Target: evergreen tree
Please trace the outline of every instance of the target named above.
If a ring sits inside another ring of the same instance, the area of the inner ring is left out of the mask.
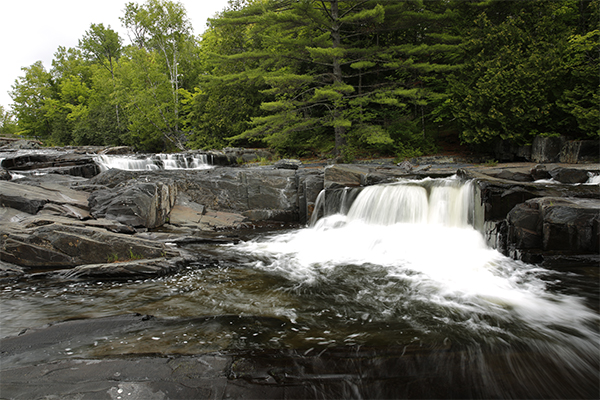
[[[365,147],[381,150],[395,147],[390,128],[394,121],[414,118],[410,105],[424,106],[428,98],[423,89],[418,87],[421,75],[438,72],[447,66],[430,56],[427,62],[420,60],[423,54],[437,54],[450,49],[439,44],[432,46],[427,42],[440,39],[429,37],[423,24],[427,21],[442,18],[419,1],[378,3],[374,1],[342,0],[320,1],[305,0],[296,2],[284,1],[256,2],[237,11],[225,13],[217,22],[218,26],[234,26],[239,31],[248,31],[253,40],[252,46],[224,59],[257,66],[246,70],[246,75],[252,74],[264,77],[269,88],[262,93],[267,96],[261,107],[266,115],[253,118],[254,127],[236,138],[263,140],[269,145],[284,151],[295,151],[332,136],[333,154],[339,154],[343,149],[347,158],[352,156],[352,148]],[[418,43],[410,42],[416,38]]]
[[[594,31],[577,36],[578,26],[582,16],[582,11],[588,8],[589,1],[555,0],[534,0],[523,2],[512,2],[506,7],[506,2],[488,1],[469,31],[465,47],[468,60],[465,72],[450,79],[453,115],[462,125],[461,139],[467,143],[483,144],[496,140],[507,140],[520,145],[530,143],[535,136],[542,135],[552,136],[563,135],[574,137],[590,134],[588,121],[594,118],[593,104],[597,105],[598,82],[597,77],[597,41],[593,44]],[[591,134],[597,134],[597,125]]]

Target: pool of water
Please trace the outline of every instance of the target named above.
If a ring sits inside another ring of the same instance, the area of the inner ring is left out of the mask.
[[[364,189],[346,215],[336,214],[321,218],[313,227],[264,233],[235,244],[198,244],[188,247],[199,260],[177,275],[145,280],[98,281],[47,279],[26,279],[4,284],[0,291],[2,336],[13,336],[28,328],[70,319],[87,319],[134,313],[153,316],[152,323],[84,338],[52,350],[46,357],[101,357],[129,354],[201,354],[217,352],[258,352],[291,350],[301,355],[313,356],[332,349],[380,349],[400,356],[419,348],[428,359],[417,373],[426,375],[429,368],[448,368],[448,374],[470,377],[469,381],[486,389],[477,393],[510,395],[515,381],[534,388],[533,395],[563,391],[562,398],[597,393],[600,350],[598,270],[574,272],[552,271],[507,258],[486,245],[480,233],[468,225],[468,205],[462,219],[447,218],[438,210],[419,213],[419,217],[395,211],[392,217],[369,212],[365,204],[376,202],[379,195]],[[460,212],[452,202],[465,200],[453,183],[447,194],[416,190],[417,201],[449,203],[453,216]],[[452,353],[444,361],[439,359],[439,351]]]

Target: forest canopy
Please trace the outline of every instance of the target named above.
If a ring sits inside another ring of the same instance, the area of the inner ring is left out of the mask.
[[[599,138],[599,125],[599,0],[526,0],[520,1],[482,0],[231,0],[225,10],[209,21],[209,29],[196,37],[182,3],[166,0],[148,0],[142,3],[128,3],[120,19],[128,34],[128,42],[109,26],[93,23],[74,48],[58,47],[49,70],[39,61],[25,68],[12,87],[12,110],[1,110],[0,132],[40,139],[51,145],[129,145],[140,151],[159,152],[232,146],[268,147],[286,156],[338,155],[346,159],[364,155],[416,156],[433,152],[441,137],[453,137],[462,143],[485,147],[498,139],[520,145],[531,143],[536,136],[565,136],[572,139]]]

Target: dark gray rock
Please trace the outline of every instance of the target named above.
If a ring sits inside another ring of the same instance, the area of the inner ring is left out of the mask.
[[[545,164],[538,164],[530,170],[530,174],[531,174],[533,180],[542,180],[549,179],[552,177],[551,176]]]
[[[85,264],[97,264],[109,261],[121,261],[135,259],[159,258],[167,255],[176,256],[180,254],[168,248],[163,244],[153,241],[137,238],[133,236],[110,232],[104,229],[87,226],[52,223],[28,228],[4,225],[5,231],[0,249],[0,257],[3,261],[23,267],[47,269],[69,268]]]
[[[398,167],[402,172],[407,173],[413,170],[413,165],[407,160],[404,161],[398,164]]]
[[[196,171],[189,171],[176,175],[175,181],[179,192],[185,192],[191,200],[212,210],[239,213],[249,212],[250,218],[263,218],[268,216],[276,220],[297,221],[298,215],[298,194],[294,170],[281,169],[281,170],[257,168],[252,169],[246,168],[219,168],[214,170]]]
[[[576,185],[547,184],[532,182],[518,182],[497,178],[486,174],[487,169],[459,169],[456,174],[463,179],[475,181],[477,193],[483,212],[481,224],[487,221],[497,221],[504,220],[510,211],[517,205],[537,197],[562,197],[567,196],[577,198],[600,199],[600,192],[597,185]],[[495,168],[492,173],[496,172]]]
[[[367,167],[345,164],[337,164],[330,167],[325,168],[324,175],[324,186],[326,189],[330,188],[353,187],[361,186],[365,184],[366,178],[370,171]]]
[[[568,184],[585,183],[589,178],[588,172],[582,169],[566,168],[562,168],[558,167],[553,169],[549,171],[549,175],[555,180],[562,183]]]
[[[176,186],[172,183],[156,182],[140,182],[131,180],[115,188],[95,191],[89,197],[90,214],[96,218],[104,218],[116,221],[134,227],[154,228],[163,225],[167,220],[170,212],[175,203],[177,192]]]
[[[581,140],[579,141],[567,141],[562,147],[559,158],[561,163],[577,163],[600,162],[600,140]]]
[[[492,150],[494,159],[500,162],[531,161],[532,146],[520,146],[510,141],[498,138],[494,140],[492,146]]]
[[[553,163],[559,161],[561,151],[563,146],[566,141],[564,137],[548,137],[536,136],[533,141],[531,158],[533,162],[540,163]]]
[[[9,181],[12,179],[12,175],[6,170],[5,169],[0,167],[0,180],[4,180]]]
[[[89,178],[94,176],[100,173],[100,169],[94,160],[92,155],[72,153],[52,154],[40,154],[33,153],[24,155],[18,155],[14,157],[9,157],[2,160],[1,166],[10,171],[31,171],[35,170],[39,172],[71,175]]]
[[[18,150],[27,150],[40,149],[42,145],[42,142],[34,140],[21,139],[21,140],[17,139],[7,138],[0,138],[0,144],[3,150],[5,149]]]
[[[498,173],[489,175],[501,179],[508,180],[516,182],[529,182],[533,181],[531,173],[517,170],[503,169]]]
[[[520,251],[540,250],[554,254],[597,254],[599,250],[600,236],[599,228],[600,218],[600,200],[567,198],[563,197],[557,198],[536,198],[515,206],[507,216],[508,228],[507,248],[509,252]]]
[[[88,193],[73,190],[63,186],[51,184],[36,186],[21,184],[11,181],[0,181],[0,206],[13,208],[31,214],[35,214],[43,208],[45,204],[50,203],[61,205],[71,205],[83,209],[87,209],[88,197]]]
[[[310,220],[312,215],[315,210],[316,203],[319,193],[324,189],[323,174],[322,170],[302,170],[296,174],[298,193],[298,202],[299,222],[302,224],[306,224]]]
[[[297,170],[302,164],[303,163],[299,160],[295,159],[281,159],[283,160],[279,160],[272,165],[276,169],[284,169]]]
[[[117,146],[115,147],[110,147],[104,150],[100,151],[100,153],[98,154],[105,155],[126,155],[135,153],[134,149],[128,146]]]

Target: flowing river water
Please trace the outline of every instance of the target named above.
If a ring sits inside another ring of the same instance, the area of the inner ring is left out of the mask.
[[[198,255],[198,263],[176,275],[149,280],[99,281],[23,280],[1,288],[2,336],[16,335],[23,329],[66,319],[93,318],[131,313],[149,314],[161,321],[147,328],[79,340],[47,357],[100,357],[125,354],[203,354],[213,352],[291,350],[309,356],[333,349],[387,349],[391,352],[420,351],[431,356],[422,364],[420,374],[443,370],[479,387],[472,391],[486,396],[511,397],[525,393],[531,396],[585,397],[597,390],[600,348],[597,272],[588,277],[577,272],[552,271],[510,259],[487,246],[481,234],[471,224],[475,210],[471,185],[452,178],[402,182],[368,187],[344,200],[311,225],[301,229],[261,233],[235,244],[218,245],[198,244],[189,249]],[[516,381],[527,389],[511,391]],[[439,357],[441,351],[454,356]]]

